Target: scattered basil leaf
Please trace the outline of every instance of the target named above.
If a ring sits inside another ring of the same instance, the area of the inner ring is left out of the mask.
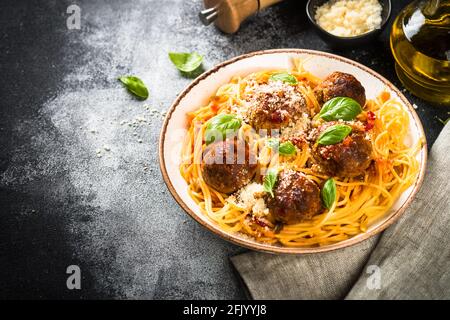
[[[172,62],[179,71],[186,73],[190,73],[194,71],[198,68],[199,68],[202,63],[204,57],[195,52],[191,53],[182,53],[170,52],[169,57]]]
[[[293,85],[297,85],[298,83],[297,79],[291,74],[284,72],[280,72],[282,73],[275,73],[270,76],[269,79],[273,81],[280,81]]]
[[[123,76],[118,78],[125,86],[128,90],[128,91],[132,93],[139,98],[143,100],[147,99],[149,95],[148,89],[145,85],[142,80],[135,76]]]
[[[327,209],[330,209],[336,200],[336,192],[337,194],[335,181],[331,178],[325,182],[325,183],[321,191],[321,196],[323,204]]]
[[[347,121],[354,120],[358,114],[362,113],[362,108],[358,102],[351,98],[345,97],[336,97],[329,100],[325,103],[320,111],[319,116],[323,119],[327,121],[337,120],[341,119]]]
[[[236,132],[241,126],[241,120],[236,117],[235,115],[231,114],[219,114],[209,120],[206,128],[205,135],[206,144],[208,145],[215,141],[216,136],[220,136],[224,139],[230,133]]]
[[[296,149],[294,145],[293,145],[291,141],[287,141],[282,143],[281,142],[279,149],[279,154],[284,155],[292,155],[296,154]]]
[[[202,65],[201,64],[198,68],[191,72],[186,72],[180,71],[180,73],[183,77],[190,78],[192,79],[197,77],[203,73],[205,71]]]
[[[277,180],[278,173],[278,169],[276,168],[272,168],[267,170],[263,183],[264,191],[268,193],[273,197],[274,197],[273,189]]]
[[[345,137],[346,137],[351,133],[352,129],[350,126],[338,124],[329,127],[324,131],[322,132],[317,141],[319,144],[324,145],[330,145],[338,143],[345,139]]]

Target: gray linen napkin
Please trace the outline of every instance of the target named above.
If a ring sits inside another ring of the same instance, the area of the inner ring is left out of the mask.
[[[231,257],[231,261],[242,279],[251,298],[258,299],[433,299],[450,299],[450,140],[450,124],[447,124],[433,146],[428,159],[428,164],[424,182],[415,199],[402,217],[379,237],[374,237],[351,247],[327,253],[297,256],[288,256],[251,252]]]

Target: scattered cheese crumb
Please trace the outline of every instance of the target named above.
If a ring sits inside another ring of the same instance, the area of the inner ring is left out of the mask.
[[[117,124],[121,126],[125,126],[123,129],[124,132],[131,132],[134,137],[136,137],[136,141],[139,143],[143,143],[143,140],[139,136],[140,128],[145,125],[151,125],[153,118],[159,119],[160,117],[164,118],[166,111],[160,111],[155,108],[153,108],[146,104],[144,104],[143,107],[145,111],[141,114],[129,119],[121,119],[114,118],[114,121],[110,121],[110,124]],[[111,152],[111,147],[107,145],[103,145],[103,146],[95,151],[98,158],[100,158],[105,155],[106,157],[106,152]],[[98,133],[98,130],[95,128],[90,129],[86,128],[92,133]],[[147,170],[152,171],[152,169],[147,166],[143,168],[146,172]],[[83,129],[83,125],[78,128]],[[101,118],[100,120],[102,121],[105,119]],[[130,107],[129,110],[133,110]],[[123,113],[127,113],[124,110]]]

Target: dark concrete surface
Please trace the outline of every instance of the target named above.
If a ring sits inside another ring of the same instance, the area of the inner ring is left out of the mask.
[[[167,58],[167,51],[197,51],[205,55],[205,68],[242,53],[271,48],[307,48],[332,51],[312,30],[306,19],[303,1],[292,1],[278,5],[249,20],[235,36],[224,35],[213,27],[202,27],[196,15],[203,5],[201,0],[73,1],[62,0],[32,1],[3,0],[0,5],[0,252],[0,298],[245,298],[227,257],[245,251],[214,236],[190,219],[174,201],[164,185],[159,169],[157,143],[162,120],[161,114],[153,110],[165,111],[189,80],[182,78]],[[386,31],[380,41],[364,48],[335,52],[371,67],[402,88],[396,77]],[[436,117],[447,118],[447,110],[433,108],[426,103],[406,93],[407,97],[416,104],[430,145],[443,127]],[[142,78],[150,90],[150,98],[145,102],[134,100],[115,79],[123,74],[136,74]],[[81,7],[81,30],[68,30],[66,26],[66,9],[73,2]],[[73,264],[81,266],[81,290],[66,289],[66,267]],[[394,15],[409,1],[393,1]]]

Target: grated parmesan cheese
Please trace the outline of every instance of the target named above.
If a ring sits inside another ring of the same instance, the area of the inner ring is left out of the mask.
[[[334,35],[344,37],[348,37],[357,36],[371,31],[380,28],[382,19],[381,17],[382,7],[378,0],[331,0],[317,8],[315,19],[319,26]]]
[[[245,186],[239,190],[233,195],[228,198],[227,200],[234,203],[238,206],[247,210],[251,210],[252,214],[257,216],[261,216],[268,215],[269,211],[262,196],[263,196],[265,192],[262,184],[257,183],[253,182]]]
[[[301,117],[298,120],[289,122],[289,125],[281,130],[281,137],[283,137],[287,139],[294,137],[301,137],[305,135],[305,134],[309,129],[311,125],[311,121],[309,118],[308,114],[304,113],[303,113]]]

